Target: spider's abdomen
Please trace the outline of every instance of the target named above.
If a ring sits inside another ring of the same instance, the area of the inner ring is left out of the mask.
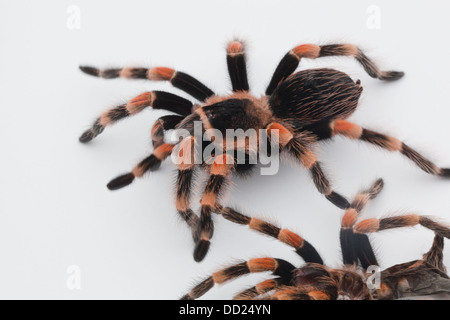
[[[331,69],[324,68],[320,69],[316,69],[300,71],[288,77],[280,83],[268,101],[274,115],[279,118],[293,121],[296,126],[305,126],[322,120],[341,119],[346,119],[355,111],[362,89],[358,81],[356,84],[346,73]]]

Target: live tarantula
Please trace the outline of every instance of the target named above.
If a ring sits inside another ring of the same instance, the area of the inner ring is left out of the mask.
[[[286,151],[299,163],[309,170],[318,191],[339,208],[349,208],[349,202],[331,188],[329,181],[311,147],[317,142],[330,139],[336,135],[364,141],[388,150],[400,152],[426,172],[434,175],[450,177],[450,169],[442,169],[396,138],[366,129],[346,120],[356,109],[362,90],[359,80],[355,82],[347,75],[339,71],[326,68],[306,70],[294,73],[302,58],[316,58],[334,56],[345,56],[354,57],[371,77],[383,80],[396,80],[404,76],[403,72],[391,71],[380,71],[370,59],[356,46],[349,44],[316,45],[308,44],[295,47],[284,56],[277,67],[264,95],[256,97],[250,93],[247,77],[245,49],[244,43],[235,39],[227,45],[227,62],[233,93],[220,97],[203,84],[188,74],[165,67],[145,68],[139,67],[101,70],[87,66],[79,67],[84,73],[108,79],[120,77],[132,79],[165,80],[199,100],[197,104],[171,93],[159,91],[146,92],[121,105],[102,113],[93,126],[82,134],[79,140],[84,143],[91,141],[106,128],[119,120],[138,113],[148,107],[167,110],[177,114],[163,116],[156,121],[152,128],[151,133],[154,150],[152,154],[140,162],[131,172],[113,179],[107,186],[112,190],[122,188],[147,172],[156,170],[169,155],[177,144],[180,149],[178,171],[176,194],[176,209],[192,230],[195,243],[194,259],[201,262],[209,248],[214,227],[211,216],[218,206],[218,198],[232,172],[244,175],[249,173],[255,165],[247,163],[237,163],[233,147],[218,155],[207,165],[203,159],[201,165],[209,169],[209,178],[201,200],[200,219],[191,209],[190,199],[192,182],[195,168],[200,166],[192,162],[192,151],[197,142],[193,136],[187,137],[179,143],[165,143],[164,132],[173,129],[185,129],[192,133],[195,121],[201,122],[203,132],[214,129],[224,133],[227,129],[266,130],[269,141],[272,136],[278,137],[280,150]],[[248,153],[250,148],[245,144],[244,149]],[[255,148],[260,148],[260,139]]]
[[[297,234],[259,219],[246,216],[230,208],[220,208],[220,213],[228,220],[241,225],[247,225],[254,230],[277,239],[293,247],[298,255],[306,262],[299,268],[284,260],[270,257],[252,259],[226,268],[214,273],[195,287],[181,299],[196,299],[202,296],[216,284],[221,284],[249,273],[270,272],[275,276],[256,285],[238,294],[234,298],[239,300],[256,299],[295,300],[324,300],[347,299],[353,300],[392,299],[439,294],[450,293],[450,281],[443,263],[443,254],[444,238],[450,238],[450,229],[429,217],[412,214],[394,216],[378,219],[372,218],[358,222],[359,215],[368,200],[376,197],[383,187],[383,182],[380,178],[370,188],[359,193],[355,198],[343,216],[341,225],[340,240],[344,265],[338,269],[325,266],[321,257],[312,245]],[[431,249],[419,260],[398,264],[381,271],[378,283],[374,281],[370,266],[379,266],[376,257],[366,234],[394,228],[411,227],[419,224],[435,232],[435,237]]]

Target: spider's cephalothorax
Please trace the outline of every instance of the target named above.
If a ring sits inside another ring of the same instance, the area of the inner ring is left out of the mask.
[[[80,69],[88,74],[108,79],[120,77],[132,79],[165,80],[199,100],[194,104],[188,100],[168,92],[154,91],[143,93],[128,102],[104,112],[80,138],[83,143],[89,142],[109,126],[121,119],[138,113],[150,106],[154,109],[163,109],[175,113],[159,118],[153,126],[151,133],[154,152],[142,161],[129,173],[119,176],[107,185],[110,190],[118,189],[131,183],[134,179],[158,168],[163,160],[171,154],[175,146],[185,152],[179,152],[178,174],[176,196],[177,211],[191,228],[196,246],[194,257],[199,262],[206,255],[213,232],[212,214],[219,205],[218,199],[232,172],[248,174],[253,164],[236,161],[236,154],[244,152],[244,158],[251,158],[251,152],[260,149],[261,142],[278,140],[279,149],[290,154],[299,163],[309,170],[317,188],[327,199],[340,208],[349,208],[349,203],[345,198],[333,190],[328,179],[311,147],[317,142],[329,139],[336,135],[364,141],[388,150],[401,152],[427,173],[450,177],[450,170],[440,168],[414,150],[395,138],[363,128],[346,120],[355,111],[362,89],[359,80],[355,82],[344,73],[327,68],[307,70],[294,73],[302,58],[312,59],[331,56],[353,56],[372,77],[384,80],[396,80],[403,76],[402,72],[381,72],[361,50],[351,44],[329,45],[301,45],[289,51],[279,63],[263,96],[256,97],[250,93],[247,78],[244,44],[236,40],[229,43],[227,50],[227,62],[233,90],[232,94],[220,96],[188,74],[165,67],[105,69],[84,66]],[[201,130],[206,131],[213,129],[223,132],[229,129],[253,130],[264,129],[268,138],[258,137],[256,145],[237,144],[225,153],[212,154],[212,161],[206,163],[203,158],[200,164],[208,169],[210,175],[201,202],[200,219],[191,209],[190,196],[193,173],[199,163],[191,161],[192,151],[199,142],[193,135],[185,138],[181,143],[167,143],[164,139],[165,131],[173,129],[193,131],[195,121],[201,122]]]
[[[251,229],[277,239],[294,248],[297,253],[306,263],[298,268],[286,260],[269,257],[252,259],[226,268],[214,273],[196,286],[181,299],[196,299],[202,296],[216,284],[220,284],[250,273],[271,272],[274,276],[236,295],[234,299],[273,299],[306,300],[350,300],[397,299],[438,294],[450,294],[450,281],[443,263],[443,254],[444,238],[450,238],[450,229],[428,217],[411,214],[375,219],[358,220],[361,211],[369,199],[374,199],[383,187],[383,182],[380,178],[370,188],[359,193],[344,214],[342,219],[340,241],[344,265],[338,268],[327,267],[314,247],[299,235],[256,218],[246,216],[230,208],[220,208],[219,212],[228,220],[243,225],[248,225]],[[378,273],[378,263],[368,238],[367,233],[402,227],[411,227],[417,225],[421,225],[435,232],[435,237],[431,249],[419,260],[395,265]]]

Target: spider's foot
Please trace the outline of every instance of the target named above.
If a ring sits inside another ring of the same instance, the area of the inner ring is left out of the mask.
[[[398,71],[387,71],[382,73],[380,77],[380,80],[394,81],[399,79],[403,77],[405,74],[404,72]]]
[[[86,131],[79,137],[79,141],[82,143],[86,143],[91,141],[95,137],[93,132],[90,129]]]
[[[129,173],[122,175],[112,180],[107,184],[107,188],[110,190],[116,190],[124,187],[130,184],[134,181],[135,177],[133,173]]]
[[[194,259],[196,262],[200,262],[203,260],[207,253],[209,249],[210,245],[210,241],[208,240],[199,240],[201,241],[197,242],[194,252]]]
[[[341,209],[347,209],[351,206],[347,199],[345,198],[341,195],[333,191],[330,194],[326,195],[326,198],[332,203],[336,206]]]

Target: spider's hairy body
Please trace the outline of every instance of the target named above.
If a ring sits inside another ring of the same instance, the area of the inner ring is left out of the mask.
[[[263,96],[251,94],[247,76],[245,45],[242,41],[234,40],[228,43],[226,57],[233,93],[226,95],[219,95],[195,78],[185,73],[166,67],[145,68],[141,67],[128,67],[101,70],[90,66],[80,66],[81,70],[90,75],[109,79],[121,77],[128,79],[145,79],[153,81],[166,81],[190,95],[196,103],[172,93],[161,91],[152,91],[143,93],[125,103],[104,112],[97,118],[93,125],[80,136],[79,141],[85,143],[91,141],[108,127],[120,120],[139,113],[149,107],[166,110],[175,113],[163,116],[156,120],[151,131],[153,153],[141,161],[131,171],[112,180],[106,186],[112,190],[122,188],[148,172],[157,170],[162,162],[173,153],[178,153],[178,173],[176,189],[175,204],[178,213],[191,229],[195,244],[194,259],[200,261],[205,257],[214,228],[212,216],[220,206],[220,197],[233,172],[248,175],[260,159],[259,152],[264,144],[270,143],[267,154],[277,149],[292,156],[295,161],[309,171],[316,188],[326,199],[339,208],[349,208],[350,204],[346,198],[334,190],[313,148],[320,141],[330,140],[337,135],[369,143],[389,151],[398,152],[408,158],[424,171],[437,176],[450,177],[450,169],[439,167],[416,151],[394,137],[366,129],[347,120],[357,108],[362,89],[359,80],[355,82],[343,72],[328,68],[296,71],[302,59],[316,59],[332,56],[345,56],[354,58],[371,77],[386,81],[398,80],[404,76],[403,72],[393,71],[382,71],[356,46],[349,44],[316,45],[312,44],[299,45],[288,52],[280,61],[274,72]],[[193,212],[190,201],[195,169],[200,167],[205,168],[209,175],[201,202],[200,216]],[[207,150],[203,133],[208,137],[208,131],[219,131],[225,139],[210,139],[211,145],[219,145],[219,151],[205,156],[203,151]],[[165,141],[165,131],[185,129],[189,136],[182,140],[171,143]],[[195,146],[202,141],[202,156],[200,163],[191,163]],[[243,139],[232,140],[225,135],[228,130],[245,133]],[[246,133],[253,130],[256,135],[256,141],[249,142]],[[201,124],[201,138],[194,135],[197,121]],[[236,158],[244,159],[243,163]]]

